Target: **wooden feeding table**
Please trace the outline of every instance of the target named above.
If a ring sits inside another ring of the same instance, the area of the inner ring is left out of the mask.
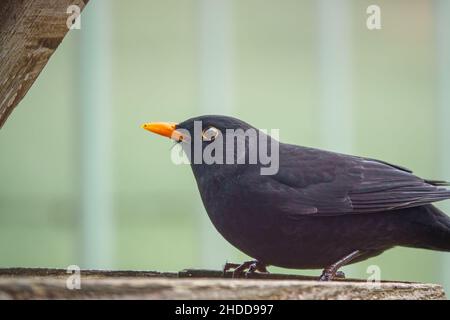
[[[185,270],[177,272],[131,271],[112,271],[80,270],[80,289],[68,289],[67,283],[72,274],[63,269],[41,269],[11,268],[9,269],[0,269],[0,299],[299,299],[415,299],[426,300],[447,298],[441,285],[431,284],[383,281],[376,286],[371,283],[352,279],[329,282],[319,282],[313,277],[278,274],[256,274],[250,278],[244,279],[231,279],[231,273],[227,273],[224,277],[221,271],[207,270]]]

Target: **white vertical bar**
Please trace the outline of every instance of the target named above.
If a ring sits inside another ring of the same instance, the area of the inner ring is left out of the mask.
[[[438,89],[438,117],[439,139],[439,146],[440,164],[442,179],[446,180],[450,180],[450,125],[449,127],[450,112],[450,21],[449,17],[450,11],[450,0],[435,0],[436,26],[436,39]],[[441,269],[442,283],[448,293],[450,289],[450,256],[447,254],[442,254],[442,269]],[[449,215],[450,212],[450,205],[444,202],[441,206]]]
[[[352,102],[352,67],[351,58],[352,54],[351,35],[351,8],[349,0],[318,0],[317,4],[319,26],[319,48],[318,52],[319,60],[320,106],[319,112],[320,118],[320,133],[321,142],[324,148],[347,153],[351,153],[353,149]]]
[[[352,91],[352,74],[351,7],[351,2],[347,0],[318,0],[317,5],[318,14],[319,44],[318,50],[319,64],[319,78],[320,92],[319,117],[320,125],[319,134],[322,147],[329,150],[351,154],[353,153],[353,140],[354,132],[353,128]],[[345,270],[352,272],[356,268],[348,265]]]
[[[111,79],[110,75],[111,65],[111,23],[110,19],[111,11],[109,0],[96,0],[89,4],[89,15],[82,15],[82,29],[80,55],[80,80],[81,124],[80,128],[81,144],[81,218],[82,237],[81,242],[83,268],[111,268],[113,261],[112,243],[113,223],[111,200],[110,181],[111,175],[110,164],[112,160],[110,146],[111,148]]]
[[[231,14],[231,0],[201,0],[201,9],[200,51],[201,63],[200,67],[201,95],[201,108],[203,112],[208,112],[225,114],[231,112],[232,104],[232,49]]]
[[[231,1],[227,0],[200,0],[200,59],[201,63],[200,68],[200,109],[203,114],[230,114],[232,107],[232,50],[231,17]],[[217,263],[223,263],[229,257],[230,249],[215,231],[202,206],[201,213],[201,222],[202,266],[206,267],[217,268]]]

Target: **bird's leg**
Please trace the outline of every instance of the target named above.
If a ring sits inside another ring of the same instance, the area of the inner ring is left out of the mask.
[[[245,274],[246,277],[248,277],[256,272],[265,273],[269,273],[266,265],[260,262],[255,260],[248,268],[248,270]]]
[[[330,281],[334,279],[336,277],[341,277],[342,274],[338,274],[339,272],[338,270],[342,267],[363,254],[363,252],[359,250],[356,250],[351,253],[323,270],[322,274],[319,279],[321,281]],[[345,274],[344,277],[342,278],[345,278]]]
[[[256,260],[251,260],[253,261],[247,261],[239,265],[240,264],[230,263],[226,263],[223,269],[223,273],[225,277],[226,272],[234,268],[232,277],[237,278],[241,277],[245,275],[246,277],[256,272],[268,273],[267,269],[265,264],[260,262]]]

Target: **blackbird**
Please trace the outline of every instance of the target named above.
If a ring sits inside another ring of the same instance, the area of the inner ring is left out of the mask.
[[[239,119],[223,116],[210,115],[192,118],[181,123],[145,123],[143,129],[174,139],[190,157],[191,166],[207,213],[216,229],[227,241],[255,260],[246,262],[240,265],[228,264],[224,270],[234,269],[234,277],[258,271],[267,272],[266,267],[270,265],[298,269],[323,269],[320,280],[327,281],[339,276],[338,269],[345,265],[361,261],[378,255],[388,249],[399,246],[445,251],[450,251],[450,218],[430,203],[450,198],[450,190],[443,187],[450,185],[448,182],[422,179],[414,175],[411,170],[379,160],[337,153],[279,142],[278,153],[279,168],[275,174],[261,174],[261,168],[267,165],[259,163],[226,163],[220,160],[213,164],[192,160],[196,142],[202,152],[211,144],[220,141],[225,152],[232,152],[234,161],[241,156],[239,152],[250,152],[255,143],[259,145],[266,138],[270,146],[274,139]],[[260,135],[256,141],[244,136],[244,149],[228,148],[234,144],[225,132],[239,129],[243,131],[254,130]],[[195,123],[201,123],[200,130],[195,130]],[[273,147],[268,151],[276,151]]]

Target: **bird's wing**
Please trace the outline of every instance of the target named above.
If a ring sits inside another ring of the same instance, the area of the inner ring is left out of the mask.
[[[446,199],[450,199],[450,190],[441,187],[449,184],[444,181],[425,180],[413,175],[411,171],[405,168],[369,158],[356,157],[314,149],[290,146],[280,155],[280,168],[278,174],[271,177],[276,187],[279,200],[278,205],[283,211],[296,215],[302,214],[331,215],[377,212],[419,206]]]

